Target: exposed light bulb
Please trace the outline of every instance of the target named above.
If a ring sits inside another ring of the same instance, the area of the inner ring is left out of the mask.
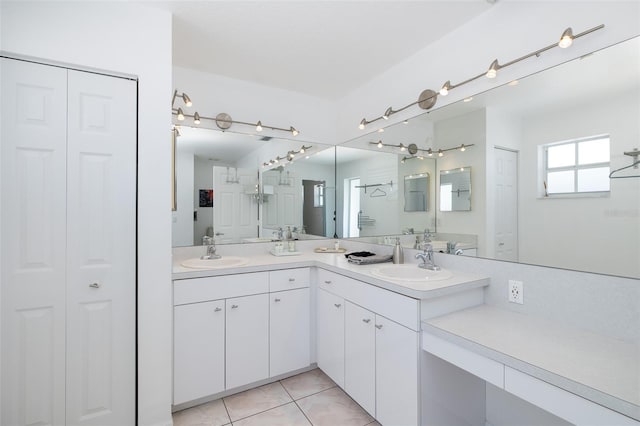
[[[466,149],[465,145],[463,144],[461,144],[460,149],[461,152],[464,152]]]
[[[194,117],[194,121],[193,121],[195,125],[199,125],[201,122],[201,120],[198,112],[195,112]]]
[[[442,149],[439,149],[438,154],[439,157],[443,157],[444,153],[443,153]]]
[[[301,151],[299,152],[304,154],[305,152],[305,148],[303,145],[300,150]]]
[[[379,140],[378,144],[377,142],[377,147],[380,148],[384,147],[383,146],[383,144],[381,140]]]
[[[486,74],[486,77],[492,79],[496,77],[497,76],[497,72],[500,67],[498,63],[498,61],[496,58],[491,64]]]
[[[406,148],[401,142],[400,147],[400,151],[404,152],[406,149]]]
[[[178,121],[184,121],[185,117],[182,109],[178,107],[177,116]]]
[[[274,163],[278,163],[279,162],[279,158],[277,156],[274,161]]]
[[[291,125],[290,130],[293,136],[297,136],[299,133],[299,131],[292,126]]]
[[[425,157],[421,156],[416,157],[420,160],[424,160],[424,158]]]
[[[293,151],[289,151],[288,156],[289,154],[289,159],[293,159],[295,155]]]
[[[383,119],[388,120],[389,116],[393,113],[392,107],[389,107],[385,112],[382,117]]]
[[[429,148],[427,152],[427,154],[430,158],[431,157],[433,156],[433,152],[431,148]]]
[[[183,93],[182,96],[182,98],[185,104],[185,106],[190,107],[192,106],[192,102],[188,95],[185,93]]]
[[[402,158],[401,160],[401,164],[404,164],[405,162],[405,158]]]
[[[463,102],[469,102],[473,100],[473,97],[467,97],[463,99]]]
[[[442,87],[439,92],[441,96],[447,96],[451,87],[450,81],[447,81]]]
[[[367,123],[365,118],[363,118],[359,124],[358,128],[362,130],[366,128],[365,127]]]
[[[406,125],[407,124],[410,122],[408,120],[404,120],[402,123]]]
[[[263,129],[261,122],[262,121],[258,121],[256,127],[256,131],[261,132]]]
[[[573,42],[573,35],[572,30],[569,26],[563,33],[558,43],[558,47],[563,48],[567,48],[571,46]]]

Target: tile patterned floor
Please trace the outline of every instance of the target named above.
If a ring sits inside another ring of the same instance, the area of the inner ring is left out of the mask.
[[[380,426],[369,414],[356,403],[329,378],[318,369],[310,371],[273,383],[233,395],[195,407],[177,412],[173,414],[174,426],[222,426],[226,425],[241,426]]]

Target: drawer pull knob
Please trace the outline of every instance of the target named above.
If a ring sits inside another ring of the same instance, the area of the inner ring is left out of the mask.
[[[380,330],[381,328],[382,330],[383,325],[379,324],[374,326],[376,327],[376,328]]]
[[[341,304],[335,304],[333,305],[337,308],[340,308],[341,306]]]
[[[282,300],[278,298],[275,298],[274,300],[275,302],[279,302]]]
[[[100,284],[96,282],[89,284],[89,287],[94,288],[100,288]]]
[[[222,309],[220,307],[216,307],[214,310],[214,312],[220,312]]]
[[[289,278],[288,281],[290,282],[294,282],[295,280],[295,278]]]
[[[330,284],[333,282],[330,280],[325,280],[324,283],[326,284]]]
[[[363,322],[368,324],[369,322],[370,324],[371,319],[370,319],[367,318],[362,320]]]
[[[230,307],[233,309],[239,308],[238,307],[238,305],[235,305],[235,304]]]

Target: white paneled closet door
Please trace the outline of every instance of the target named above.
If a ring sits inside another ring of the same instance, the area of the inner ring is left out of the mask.
[[[122,425],[134,423],[135,401],[135,328],[136,182],[136,82],[129,80],[70,70],[68,74],[67,252],[67,423],[74,425]]]
[[[98,425],[135,424],[135,312],[136,83],[129,80],[2,58],[2,280],[1,284],[2,318],[2,425]]]
[[[2,263],[1,298],[2,305],[1,340],[2,425],[65,425],[65,389],[66,221],[66,88],[67,70],[6,59],[1,60],[2,85],[1,90],[2,104],[1,177],[2,181],[1,216]]]

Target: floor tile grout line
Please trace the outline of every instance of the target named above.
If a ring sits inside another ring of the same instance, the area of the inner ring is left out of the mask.
[[[294,401],[298,401],[302,399],[309,398],[307,397],[313,396],[331,389],[338,387],[336,384],[335,384],[330,387],[321,390],[301,397],[297,399],[294,399]]]
[[[224,397],[222,398],[220,398],[222,402],[225,409],[225,411],[227,414],[228,420],[229,418],[229,423],[227,424],[232,424],[232,422],[230,414],[228,409],[226,405],[226,402],[224,401]]]

